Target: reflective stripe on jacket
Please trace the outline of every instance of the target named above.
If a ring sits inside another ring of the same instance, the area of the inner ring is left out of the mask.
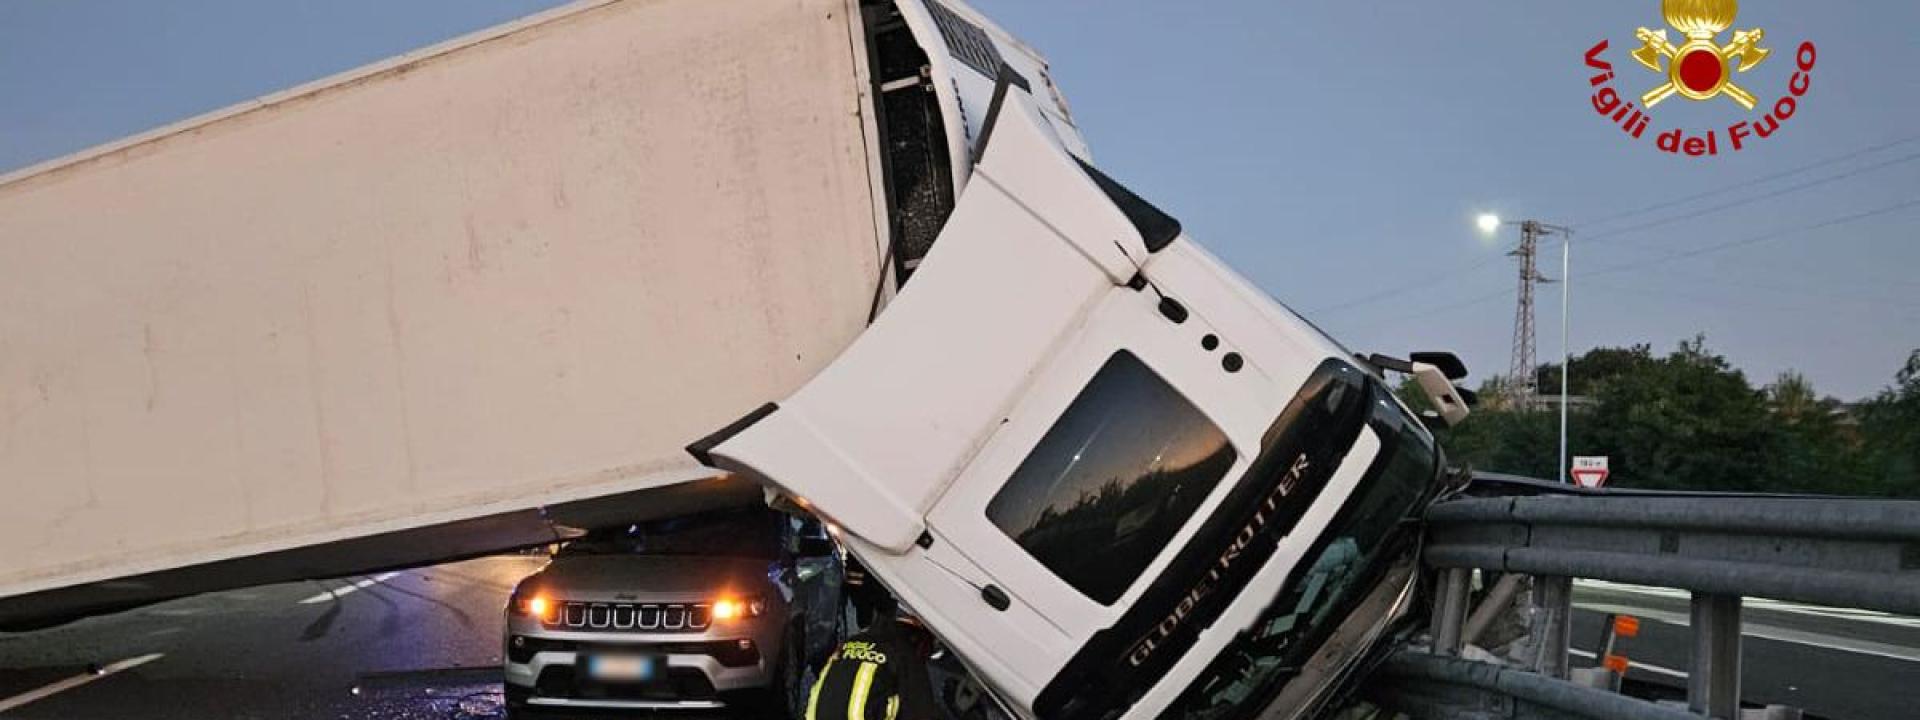
[[[925,671],[925,663],[914,644],[901,636],[893,621],[882,621],[879,626],[851,637],[833,654],[810,692],[804,720],[932,720],[931,686]]]

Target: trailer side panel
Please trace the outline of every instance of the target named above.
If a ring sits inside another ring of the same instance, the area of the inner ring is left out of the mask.
[[[784,397],[839,353],[866,324],[882,262],[862,105],[859,45],[847,0],[762,3],[745,0],[593,0],[0,179],[0,558],[0,598],[586,499],[701,475],[681,446],[772,397]],[[419,548],[418,559],[475,548]]]

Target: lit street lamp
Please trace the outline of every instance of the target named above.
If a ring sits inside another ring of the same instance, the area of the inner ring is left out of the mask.
[[[1520,221],[1503,221],[1497,214],[1483,213],[1476,218],[1476,224],[1483,234],[1494,235],[1502,225],[1519,225],[1526,237],[1523,243],[1540,235],[1559,234],[1562,238],[1562,272],[1560,282],[1562,289],[1562,362],[1560,386],[1559,449],[1558,456],[1559,478],[1562,483],[1571,482],[1568,472],[1568,423],[1570,360],[1569,334],[1570,266],[1570,251],[1572,232],[1570,228],[1530,220]],[[1510,378],[1509,382],[1517,382],[1517,379]]]

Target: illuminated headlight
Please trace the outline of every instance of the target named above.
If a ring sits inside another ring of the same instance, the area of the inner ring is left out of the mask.
[[[544,623],[550,624],[556,621],[555,612],[557,605],[553,600],[543,594],[535,593],[524,595],[516,593],[510,601],[509,605],[512,613],[518,616],[535,618]]]
[[[745,598],[736,598],[730,597],[717,600],[711,604],[711,616],[716,621],[725,621],[743,618],[758,617],[766,612],[766,604],[764,598],[757,596]]]

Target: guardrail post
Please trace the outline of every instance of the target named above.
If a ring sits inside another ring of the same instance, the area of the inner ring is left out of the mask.
[[[1486,630],[1501,614],[1509,611],[1514,597],[1519,589],[1524,576],[1517,573],[1505,573],[1486,594],[1467,620],[1461,639],[1462,645],[1475,643]]]
[[[1740,596],[1711,594],[1695,592],[1691,598],[1692,654],[1688,684],[1688,703],[1691,710],[1715,718],[1737,720],[1740,716],[1740,692],[1741,620],[1742,600]]]
[[[1567,680],[1569,673],[1568,651],[1570,639],[1571,609],[1571,578],[1563,576],[1536,576],[1534,580],[1533,599],[1536,621],[1534,628],[1538,650],[1534,671],[1550,677]]]
[[[1432,620],[1434,653],[1443,656],[1457,656],[1462,648],[1462,631],[1466,620],[1470,592],[1471,570],[1463,568],[1450,568],[1441,572],[1434,605],[1434,616]]]

